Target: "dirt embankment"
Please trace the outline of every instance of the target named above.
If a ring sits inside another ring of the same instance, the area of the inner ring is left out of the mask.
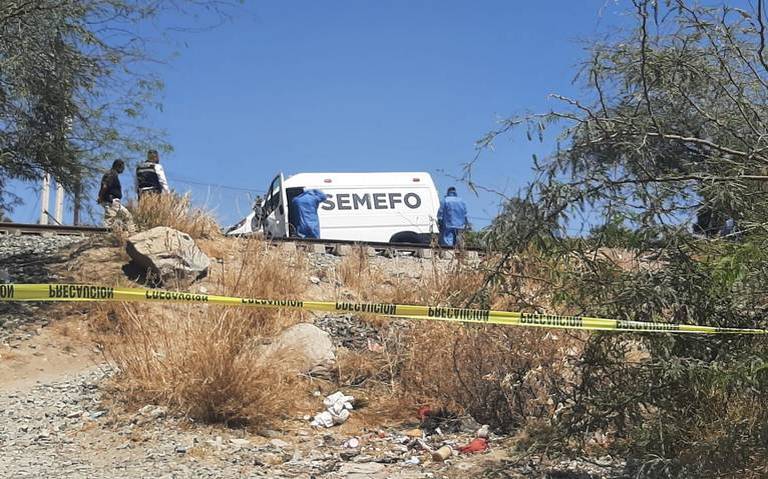
[[[479,424],[466,417],[436,433],[423,428],[412,400],[399,402],[392,369],[404,366],[391,357],[402,352],[395,349],[409,332],[411,324],[364,317],[300,314],[271,318],[251,317],[262,331],[276,331],[297,321],[312,322],[330,334],[337,348],[338,366],[325,377],[303,378],[293,397],[275,397],[271,400],[292,406],[274,409],[274,419],[261,425],[206,425],[173,406],[135,399],[150,397],[146,392],[127,395],[122,375],[113,368],[123,359],[139,356],[115,356],[108,339],[117,337],[109,322],[125,312],[118,307],[95,310],[89,305],[0,305],[4,326],[0,343],[0,443],[0,469],[10,477],[346,477],[411,478],[444,477],[520,477],[601,478],[616,477],[622,463],[606,457],[595,463],[580,461],[551,462],[516,452],[516,440],[510,436],[490,434],[490,450],[480,454],[451,456],[447,461],[434,461],[428,448],[450,445],[455,449],[472,441]],[[290,258],[280,252],[277,259],[290,265],[292,285],[285,284],[284,272],[261,255],[255,270],[244,270],[239,245],[208,241],[200,245],[215,261],[208,277],[192,287],[205,292],[237,292],[243,285],[231,283],[236,275],[242,282],[271,280],[276,284],[248,286],[266,295],[300,294],[307,299],[405,301],[445,300],[436,293],[455,294],[455,262],[404,257],[346,258],[300,252]],[[12,282],[83,281],[132,285],[126,274],[127,259],[121,249],[107,243],[53,244],[40,237],[23,246],[0,239],[0,255]],[[308,419],[323,408],[322,397],[338,389],[361,398],[347,423],[328,429],[311,428]],[[156,312],[156,321],[177,320],[169,314],[194,319],[187,324],[219,317],[185,307],[166,310],[138,310],[137,322]],[[173,390],[176,382],[171,374],[165,387]],[[159,390],[153,397],[166,398]],[[150,355],[165,354],[154,349]]]

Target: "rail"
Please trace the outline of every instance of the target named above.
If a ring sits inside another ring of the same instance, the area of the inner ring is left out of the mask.
[[[283,244],[291,248],[299,247],[317,253],[330,253],[342,256],[352,254],[354,248],[365,248],[370,256],[381,253],[387,256],[394,256],[398,253],[409,252],[418,257],[429,258],[436,254],[444,257],[457,255],[473,258],[486,255],[488,250],[481,248],[467,248],[457,249],[441,247],[434,245],[418,243],[398,243],[342,240],[324,239],[314,239],[289,237],[290,238],[273,238],[264,240],[277,245]],[[249,234],[237,236],[247,238],[264,238],[260,235]]]
[[[314,252],[323,253],[328,252],[340,255],[350,254],[352,247],[361,247],[366,248],[372,253],[393,254],[397,252],[411,252],[417,256],[425,257],[430,256],[432,251],[449,254],[453,254],[454,250],[421,243],[398,243],[321,239],[313,239],[291,237],[287,238],[273,238],[265,240],[275,244],[292,244]],[[48,225],[0,222],[0,235],[19,235],[52,236],[56,235],[83,236],[108,233],[109,229],[101,227],[89,226]],[[461,252],[474,256],[486,254],[487,250],[480,248],[463,248]],[[250,234],[236,236],[243,238],[264,238],[260,235]]]
[[[73,236],[82,236],[107,233],[109,230],[101,227],[87,226],[53,225],[47,225],[16,223],[0,222],[0,234],[17,235],[56,236],[62,235]]]

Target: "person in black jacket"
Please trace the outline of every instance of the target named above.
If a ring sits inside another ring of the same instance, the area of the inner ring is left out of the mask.
[[[169,193],[170,189],[163,168],[159,163],[159,156],[157,150],[149,150],[147,154],[147,161],[140,164],[136,167],[136,181],[137,195],[140,199],[144,193],[153,193],[157,194],[164,193]]]
[[[131,232],[135,231],[135,227],[131,213],[121,204],[122,196],[122,190],[119,178],[119,174],[125,170],[125,163],[121,160],[115,160],[112,165],[112,168],[103,175],[98,196],[98,202],[104,209],[104,223],[107,228],[112,228],[116,225],[118,221],[122,223],[125,229]]]

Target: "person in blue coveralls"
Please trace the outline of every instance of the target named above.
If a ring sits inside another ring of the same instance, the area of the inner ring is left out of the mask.
[[[468,224],[466,203],[458,196],[454,187],[449,187],[441,205],[440,205],[437,218],[440,232],[439,243],[442,246],[454,247],[461,232]]]
[[[320,238],[320,227],[318,213],[319,206],[328,196],[320,190],[314,189],[308,189],[294,198],[291,203],[289,213],[291,217],[291,223],[295,228],[297,236],[301,238]]]

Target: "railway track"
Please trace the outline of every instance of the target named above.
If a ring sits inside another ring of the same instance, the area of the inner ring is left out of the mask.
[[[101,227],[87,226],[51,225],[12,223],[0,222],[0,234],[19,235],[46,236],[59,236],[63,235],[70,236],[86,236],[106,233],[110,230]]]
[[[408,252],[418,257],[429,258],[434,254],[447,255],[456,255],[458,250],[450,249],[419,243],[395,243],[318,239],[296,238],[275,238],[268,240],[276,244],[282,244],[289,248],[295,247],[309,250],[318,253],[331,253],[340,256],[345,256],[351,254],[355,248],[362,248],[371,256],[381,253],[387,256],[394,256],[398,253]],[[473,258],[485,255],[487,251],[480,248],[466,248],[457,253]]]
[[[438,253],[442,255],[452,255],[455,250],[434,247],[430,245],[410,243],[363,242],[356,241],[321,239],[291,238],[273,238],[265,241],[287,248],[299,248],[318,253],[330,253],[342,256],[350,255],[355,248],[364,248],[369,255],[382,254],[386,256],[393,256],[399,253],[410,253],[415,256],[425,258],[432,257],[433,253]],[[58,235],[75,236],[86,236],[104,234],[110,231],[106,228],[90,226],[50,225],[13,223],[0,222],[0,235],[54,236]],[[461,253],[471,257],[475,257],[485,254],[485,250],[477,248],[465,248]],[[241,238],[261,238],[261,235],[242,235]]]

